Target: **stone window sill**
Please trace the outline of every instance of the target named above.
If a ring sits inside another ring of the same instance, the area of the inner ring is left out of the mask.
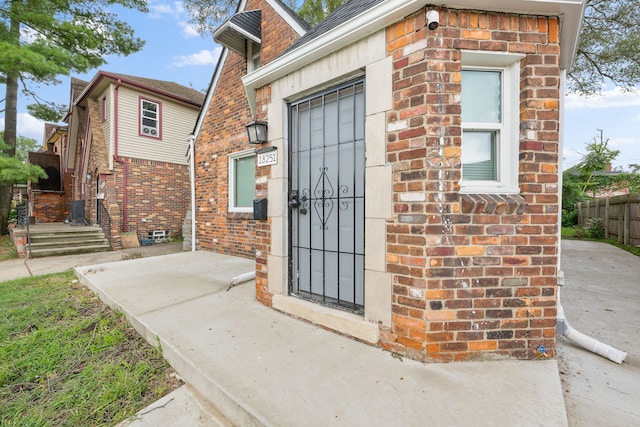
[[[495,194],[461,194],[461,207],[462,213],[469,214],[523,214],[527,209],[528,205],[524,198],[518,195],[512,194],[501,195]]]
[[[227,212],[227,219],[232,220],[253,220],[253,213],[251,212]]]

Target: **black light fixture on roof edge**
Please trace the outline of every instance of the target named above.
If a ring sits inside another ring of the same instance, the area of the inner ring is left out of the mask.
[[[262,144],[268,141],[267,133],[268,127],[266,122],[256,121],[252,121],[246,125],[247,132],[250,144]]]

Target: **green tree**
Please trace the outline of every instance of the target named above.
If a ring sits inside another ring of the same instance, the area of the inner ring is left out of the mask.
[[[607,170],[607,169],[620,153],[620,150],[613,150],[608,147],[609,139],[604,139],[603,134],[603,130],[599,129],[600,134],[598,139],[594,138],[593,142],[586,145],[587,152],[582,155],[582,159],[579,163],[577,167],[580,171],[584,181],[582,185],[582,191],[586,193],[587,191],[596,192],[602,189],[603,185],[602,180],[598,181],[595,177],[597,172],[602,172]]]
[[[298,15],[308,23],[314,25],[320,22],[328,15],[341,6],[344,0],[305,0],[302,4],[298,11]]]
[[[22,136],[17,136],[16,145],[16,152],[15,157],[19,160],[23,162],[27,162],[28,158],[28,153],[36,150],[38,146],[38,142],[34,139]]]
[[[572,69],[568,74],[568,85],[570,90],[582,94],[590,94],[599,93],[604,83],[608,81],[626,90],[632,90],[640,84],[640,32],[637,27],[640,22],[640,2],[627,0],[587,0],[583,25],[579,41],[575,63]]]
[[[15,157],[22,162],[26,162],[28,158],[28,153],[32,151],[36,151],[38,146],[38,142],[34,139],[22,136],[18,136],[16,140],[16,144]],[[4,131],[0,131],[0,141],[4,141]]]
[[[44,101],[43,103],[39,98],[34,96],[36,104],[27,105],[27,109],[31,115],[44,121],[55,123],[61,121],[62,119],[69,110],[67,105]]]
[[[126,23],[119,19],[117,13],[111,11],[115,5],[146,12],[146,0],[1,0],[0,5],[0,83],[5,84],[6,94],[4,101],[5,127],[3,157],[11,161],[15,157],[17,137],[17,103],[20,86],[23,94],[35,94],[32,85],[59,83],[57,76],[68,75],[72,72],[82,73],[105,64],[105,56],[112,54],[128,55],[141,49],[144,42],[134,36],[133,29]],[[6,230],[12,194],[11,184],[0,184],[0,232]],[[41,104],[41,113],[47,112],[46,103]],[[48,112],[55,115],[56,106],[52,105]]]
[[[35,146],[36,141],[32,139],[23,137],[17,137],[21,143],[20,148],[16,151],[21,154],[11,157],[7,156],[4,151],[7,147],[2,138],[4,136],[0,134],[0,186],[8,186],[11,188],[13,184],[24,183],[31,181],[37,182],[38,180],[48,178],[45,172],[40,166],[27,164],[24,159],[26,159],[27,153],[24,149],[28,149],[33,142]]]
[[[598,194],[605,192],[626,189],[632,194],[640,191],[640,165],[630,164],[631,172],[608,172],[608,168],[617,157],[621,151],[609,148],[609,139],[604,139],[603,130],[599,130],[599,136],[585,146],[586,150],[578,164],[563,173],[562,199],[562,220],[563,226],[569,226],[577,224],[577,212],[575,207],[577,203],[594,197]]]
[[[576,204],[587,199],[582,189],[581,181],[582,181],[579,170],[575,167],[567,170],[563,173],[562,188],[562,227],[570,227],[576,225],[578,222],[578,214],[576,208]]]

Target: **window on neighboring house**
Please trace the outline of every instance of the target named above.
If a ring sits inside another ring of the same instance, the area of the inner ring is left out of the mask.
[[[255,155],[254,150],[249,150],[229,155],[229,175],[228,179],[229,185],[228,197],[229,199],[228,208],[229,212],[253,212],[253,203],[255,184]]]
[[[468,193],[519,193],[517,176],[518,172],[519,126],[519,61],[524,55],[504,53],[463,51],[462,58],[462,91],[461,98],[462,132],[462,151],[461,156],[462,170],[461,191]]]
[[[161,120],[161,104],[144,98],[140,98],[140,135],[156,138],[160,138],[161,136],[160,126]]]
[[[106,96],[104,96],[101,100],[101,107],[100,105],[101,111],[101,118],[103,122],[107,120],[107,103]]]

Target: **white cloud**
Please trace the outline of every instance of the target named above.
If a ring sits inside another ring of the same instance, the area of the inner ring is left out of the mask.
[[[182,68],[188,66],[195,66],[212,65],[216,63],[218,59],[220,54],[221,48],[217,47],[216,49],[212,50],[202,50],[199,52],[190,55],[186,55],[174,56],[172,61],[171,67]]]
[[[178,23],[183,30],[183,34],[187,37],[196,37],[200,36],[200,35],[195,27],[185,21],[182,21]]]
[[[18,113],[17,118],[17,135],[37,140],[39,147],[42,143],[44,132],[44,121],[37,119],[34,117],[27,113]],[[4,129],[5,121],[5,117],[0,117],[0,128]]]
[[[150,10],[149,16],[152,18],[177,17],[183,14],[185,10],[182,2],[175,2],[171,3],[149,3],[149,12]]]
[[[571,94],[567,95],[565,99],[565,108],[570,109],[574,109],[589,108],[593,109],[616,108],[640,106],[640,93],[636,92],[625,92],[616,86],[615,88],[603,91],[601,95],[597,95],[588,97]]]

